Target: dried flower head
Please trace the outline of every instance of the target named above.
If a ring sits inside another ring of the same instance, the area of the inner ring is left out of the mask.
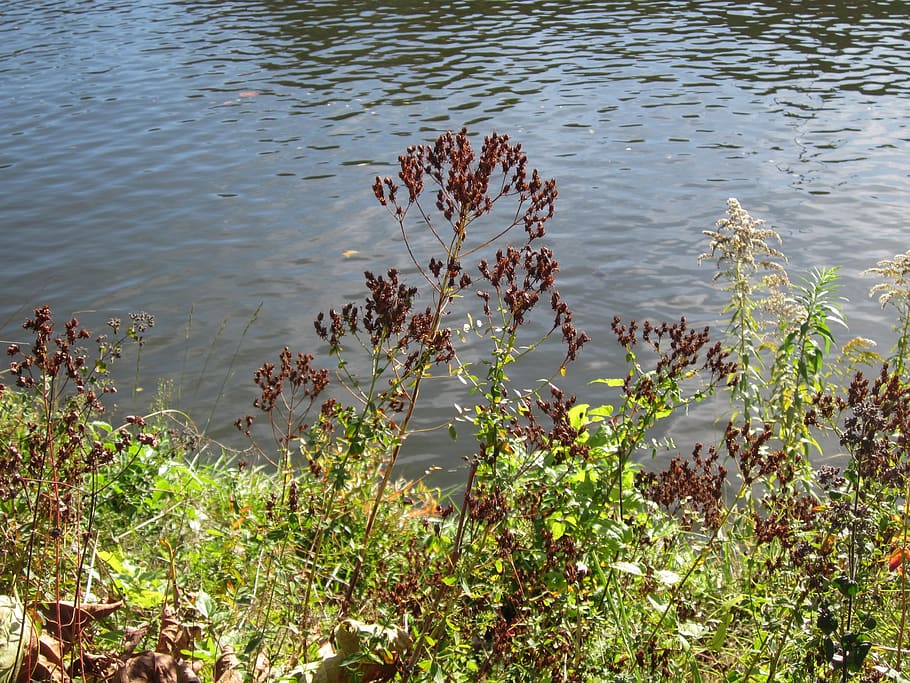
[[[749,275],[761,271],[776,273],[785,272],[783,265],[777,260],[786,262],[786,258],[782,252],[770,244],[771,240],[781,245],[781,238],[777,232],[764,226],[765,222],[749,215],[735,198],[729,198],[727,202],[726,217],[718,220],[714,231],[703,231],[711,240],[710,245],[711,251],[698,256],[698,262],[709,259],[716,261],[719,269],[714,278],[726,277],[733,283],[730,288],[742,287],[748,280]]]
[[[879,295],[879,301],[883,309],[889,303],[896,306],[902,311],[906,311],[910,306],[910,250],[904,253],[896,255],[893,259],[884,259],[878,262],[876,267],[865,270],[863,274],[876,274],[882,277],[882,282],[870,288],[870,296]]]

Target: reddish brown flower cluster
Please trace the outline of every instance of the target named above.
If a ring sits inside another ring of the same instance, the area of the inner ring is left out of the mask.
[[[544,442],[554,455],[555,462],[559,463],[568,460],[585,460],[590,452],[590,447],[579,440],[583,430],[573,426],[569,416],[569,412],[576,402],[575,396],[566,397],[563,391],[552,385],[551,390],[551,401],[538,400],[537,404],[541,411],[552,419],[553,427],[547,435]]]
[[[661,394],[699,371],[705,370],[709,372],[708,383],[712,388],[722,381],[729,385],[735,381],[736,363],[729,361],[729,353],[723,350],[719,341],[711,344],[708,326],[699,331],[690,329],[685,317],[671,324],[664,322],[657,326],[645,320],[639,334],[639,325],[634,319],[625,325],[619,316],[614,316],[611,326],[619,344],[630,352],[641,342],[657,357],[654,373],[640,374],[628,373],[624,383],[624,393],[638,405],[661,405],[664,400]]]
[[[55,323],[50,307],[44,306],[34,310],[34,317],[27,319],[21,326],[34,336],[27,351],[17,344],[10,344],[6,352],[11,358],[9,367],[18,387],[33,393],[46,411],[38,420],[29,416],[23,425],[23,433],[8,441],[0,459],[0,499],[9,500],[33,486],[42,493],[34,497],[41,512],[58,525],[68,522],[77,511],[73,501],[77,486],[85,475],[112,461],[115,455],[124,452],[134,441],[147,446],[158,446],[155,433],[143,431],[145,420],[137,416],[127,416],[126,420],[136,433],[134,437],[126,427],[114,432],[106,445],[88,427],[91,414],[101,414],[106,409],[101,400],[105,394],[117,392],[115,387],[100,378],[106,357],[119,355],[120,341],[109,342],[105,336],[97,337],[99,356],[94,362],[89,361],[87,351],[78,345],[93,336],[73,317],[65,322],[63,333],[55,336]],[[126,332],[133,340],[141,341],[141,333],[154,324],[153,317],[143,314],[130,314],[134,322]],[[117,333],[119,321],[112,321],[111,327]]]
[[[636,476],[636,485],[646,498],[655,502],[673,515],[679,515],[682,523],[690,527],[697,523],[708,529],[717,529],[720,525],[723,508],[723,493],[727,472],[726,468],[718,462],[718,454],[713,446],[709,448],[707,457],[702,456],[703,444],[697,443],[693,449],[691,463],[677,456],[673,458],[667,469],[659,473],[639,472]]]
[[[544,235],[544,223],[553,216],[557,191],[554,179],[543,181],[535,168],[528,179],[527,159],[520,146],[510,144],[508,136],[495,133],[485,138],[479,157],[475,153],[465,128],[457,133],[448,132],[440,136],[433,145],[415,145],[399,158],[400,166],[399,178],[408,190],[408,201],[402,205],[397,198],[398,187],[390,177],[376,179],[372,188],[379,202],[401,221],[411,206],[416,204],[425,220],[429,223],[428,213],[419,204],[427,177],[437,186],[435,206],[456,232],[463,233],[468,223],[491,211],[495,202],[503,196],[517,195],[521,207],[528,206],[517,213],[529,237],[533,239]]]
[[[80,393],[85,390],[85,381],[84,372],[86,361],[85,353],[74,346],[78,341],[90,338],[90,333],[79,326],[78,320],[74,317],[65,323],[65,333],[53,339],[54,320],[49,307],[44,306],[34,310],[35,317],[26,320],[21,326],[34,334],[35,338],[28,353],[23,353],[18,345],[12,344],[6,349],[9,356],[22,358],[10,362],[10,370],[16,377],[17,385],[24,388],[34,388],[36,384],[34,373],[57,378],[62,372],[67,379],[72,381]]]
[[[256,371],[254,381],[260,389],[260,395],[254,402],[254,406],[265,412],[269,412],[275,407],[278,400],[284,396],[286,386],[290,387],[293,394],[313,400],[324,391],[329,382],[327,370],[314,368],[311,364],[314,358],[311,354],[298,353],[295,360],[288,347],[284,347],[279,356],[279,367],[267,362]]]

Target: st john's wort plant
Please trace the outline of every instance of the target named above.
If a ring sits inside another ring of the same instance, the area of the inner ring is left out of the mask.
[[[821,486],[827,497],[823,508],[824,536],[820,546],[828,548],[830,571],[822,576],[812,576],[818,628],[816,656],[834,671],[830,680],[846,681],[854,674],[867,669],[866,658],[875,650],[877,660],[899,672],[906,627],[906,587],[903,580],[906,535],[905,502],[910,485],[910,472],[906,457],[910,427],[910,389],[886,363],[873,381],[857,373],[846,395],[820,394],[808,419],[814,424],[832,428],[849,458],[841,471],[827,465],[819,474]],[[888,608],[896,603],[901,607],[897,612]]]
[[[614,328],[630,355],[630,376],[613,384],[624,389],[620,406],[579,404],[556,388],[516,414],[510,424],[500,423],[502,441],[495,458],[480,458],[469,503],[464,545],[465,563],[451,579],[460,588],[459,610],[449,608],[449,615],[462,614],[457,632],[472,644],[473,664],[483,680],[539,680],[542,675],[553,680],[583,680],[638,671],[642,681],[677,668],[664,645],[676,637],[661,638],[657,649],[648,646],[649,628],[660,629],[660,613],[639,591],[656,599],[666,594],[654,585],[677,574],[677,553],[669,563],[661,548],[663,528],[634,479],[639,467],[630,460],[657,419],[709,393],[716,384],[726,382],[735,369],[717,344],[711,344],[706,330],[691,330],[684,320],[671,324],[624,325],[617,319]],[[705,519],[718,523],[723,475],[715,457],[709,457],[700,470],[663,483],[700,498]],[[644,370],[645,357],[655,368]]]
[[[625,378],[595,381],[623,388],[619,409],[609,423],[610,441],[615,449],[615,474],[611,483],[618,488],[617,511],[621,517],[623,510],[623,475],[634,454],[641,449],[651,431],[658,421],[713,394],[717,386],[739,383],[738,367],[719,342],[711,342],[708,328],[692,329],[684,318],[673,324],[664,322],[658,325],[645,321],[640,327],[634,319],[625,325],[617,315],[611,324],[618,342],[625,350],[629,369]],[[639,355],[649,360],[656,359],[653,368],[646,366]]]
[[[110,333],[95,337],[74,317],[65,321],[60,330],[48,306],[39,307],[21,326],[32,337],[30,343],[12,343],[8,346],[10,386],[0,385],[0,409],[5,413],[0,446],[0,591],[19,595],[27,605],[42,601],[76,600],[80,583],[86,576],[86,562],[99,495],[98,474],[136,443],[150,445],[158,438],[141,417],[127,417],[128,425],[116,430],[105,429],[99,421],[105,410],[105,399],[117,391],[109,377],[109,365],[120,356],[128,339],[142,344],[146,330],[154,324],[154,318],[144,313],[133,314],[125,327],[118,318],[109,321]],[[95,345],[94,355],[85,347]]]
[[[316,399],[328,386],[329,376],[313,369],[310,356],[283,354],[280,365],[265,364],[256,374],[261,393],[255,404],[274,427],[285,468],[292,469],[291,448],[302,451],[310,473],[322,484],[306,500],[313,512],[306,523],[320,527],[305,540],[305,556],[315,564],[329,536],[338,538],[336,504],[349,497],[353,482],[373,486],[365,518],[352,521],[345,534],[356,539],[357,557],[352,566],[334,574],[335,588],[344,591],[337,608],[344,614],[363,610],[369,590],[383,590],[372,570],[395,531],[386,527],[390,489],[400,452],[410,432],[423,386],[443,376],[457,375],[478,399],[470,420],[476,431],[478,450],[469,456],[469,475],[458,522],[445,551],[450,568],[460,564],[462,550],[472,540],[471,513],[497,484],[481,482],[479,494],[473,489],[481,463],[496,471],[496,462],[508,449],[510,420],[518,420],[525,408],[513,406],[506,368],[556,332],[566,347],[562,371],[589,338],[575,327],[572,313],[554,285],[558,266],[551,250],[540,244],[546,222],[552,217],[557,194],[555,180],[544,180],[531,168],[521,147],[494,133],[475,151],[466,130],[442,134],[432,145],[413,145],[400,158],[398,178],[376,178],[374,194],[396,222],[419,278],[416,285],[406,283],[397,269],[364,273],[367,295],[362,304],[351,303],[318,315],[314,326],[336,361],[334,378],[353,401],[342,405],[340,391],[317,407]],[[452,600],[451,585],[437,582],[425,595],[430,602],[419,628],[410,669],[414,673],[430,641],[439,638],[437,618]],[[471,315],[472,330],[489,344],[489,354],[459,356],[459,338],[449,321]],[[549,304],[552,323],[528,339],[521,332],[540,303]],[[253,417],[238,420],[238,426],[249,434]],[[523,405],[534,405],[534,392],[522,395]],[[519,242],[505,243],[513,231],[522,233]],[[464,260],[477,258],[473,267]]]

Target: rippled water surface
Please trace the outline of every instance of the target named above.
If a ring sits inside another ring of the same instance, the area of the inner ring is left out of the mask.
[[[818,266],[841,265],[851,332],[888,341],[888,320],[866,293],[872,283],[860,271],[906,248],[910,194],[910,13],[905,2],[438,2],[32,1],[0,9],[0,228],[0,339],[21,339],[18,324],[34,306],[48,302],[61,317],[75,311],[92,326],[142,308],[158,318],[140,364],[140,382],[151,395],[157,376],[175,380],[175,398],[218,438],[233,439],[231,422],[248,409],[253,369],[283,346],[318,350],[311,322],[316,312],[359,297],[363,269],[411,269],[398,232],[369,191],[373,176],[394,173],[396,158],[407,146],[465,126],[480,136],[496,129],[521,142],[533,165],[559,181],[560,196],[549,239],[561,263],[563,294],[575,307],[578,322],[596,338],[568,379],[581,392],[585,379],[620,371],[608,326],[613,314],[715,321],[724,300],[711,283],[712,269],[697,262],[705,237],[731,195],[781,233],[793,274]],[[412,465],[457,462],[457,444],[436,452],[435,439],[425,439],[408,454]],[[453,398],[439,390],[426,421],[446,420]],[[543,351],[541,363],[556,359],[558,351]]]

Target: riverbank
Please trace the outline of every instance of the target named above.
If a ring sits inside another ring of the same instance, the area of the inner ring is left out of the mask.
[[[23,325],[32,343],[11,346],[0,399],[0,593],[29,617],[3,659],[8,675],[51,679],[377,681],[899,681],[906,648],[910,530],[906,437],[909,433],[910,253],[879,262],[871,271],[882,306],[894,314],[898,344],[884,358],[867,339],[843,340],[837,269],[818,269],[791,283],[779,236],[732,199],[707,239],[703,261],[716,265],[717,284],[729,297],[722,329],[694,327],[684,318],[666,323],[613,318],[612,331],[627,363],[623,374],[591,380],[609,393],[608,402],[570,396],[557,387],[567,368],[591,343],[556,286],[559,265],[543,238],[554,209],[556,182],[542,178],[508,137],[492,134],[476,150],[463,130],[405,151],[397,178],[376,178],[374,194],[401,231],[418,278],[412,283],[394,268],[364,274],[365,298],[316,315],[316,330],[329,352],[325,360],[285,348],[255,372],[256,400],[236,426],[251,442],[244,455],[221,450],[199,433],[191,417],[160,405],[111,425],[105,407],[116,394],[109,368],[134,344],[143,344],[153,321],[146,313],[114,321],[99,335],[40,306]],[[433,478],[401,480],[397,461],[404,442],[418,430],[415,414],[443,374],[470,386],[471,405],[458,406],[437,436],[465,444],[467,478],[453,493],[434,488]],[[689,445],[655,443],[660,425],[716,395],[728,396],[713,440]],[[534,386],[514,386],[509,369],[549,340],[561,344],[562,360]],[[647,454],[665,446],[678,454],[664,467],[646,468]],[[553,322],[542,337],[527,322],[533,317]],[[417,239],[415,223],[432,239]]]

